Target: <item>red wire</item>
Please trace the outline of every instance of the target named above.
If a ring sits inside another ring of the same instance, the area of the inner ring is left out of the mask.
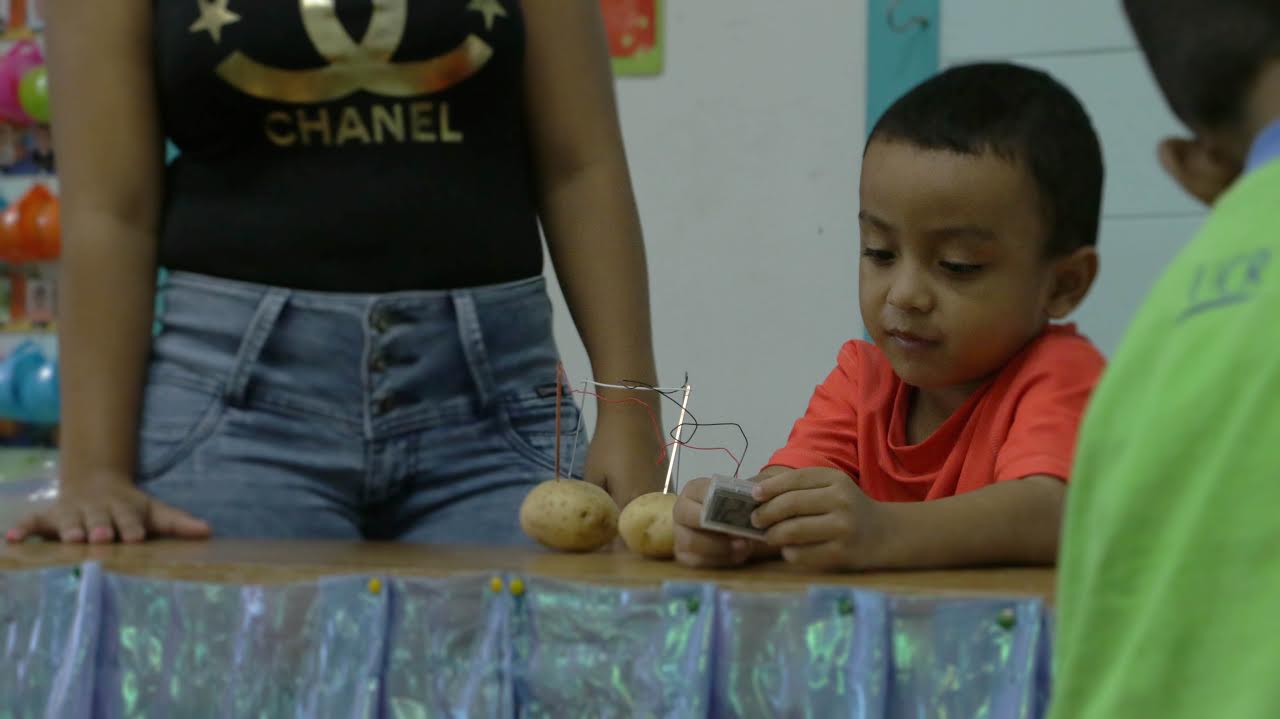
[[[561,478],[560,463],[561,414],[562,390],[562,379],[568,380],[562,363],[557,362],[556,390],[555,415],[555,472],[554,476],[557,480]]]
[[[667,446],[671,446],[677,443],[690,450],[703,451],[720,451],[724,452],[734,461],[737,466],[740,462],[735,454],[727,448],[723,447],[703,447],[692,445],[686,442],[674,440],[667,443]]]
[[[667,454],[662,431],[651,406],[637,398],[631,397],[623,399],[611,399],[594,392],[583,390],[573,390],[573,393],[593,397],[600,401],[611,404],[635,403],[643,406],[646,410],[661,448],[661,452],[656,464],[661,464],[666,460]]]

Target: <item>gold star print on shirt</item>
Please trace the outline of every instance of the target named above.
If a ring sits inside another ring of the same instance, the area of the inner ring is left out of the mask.
[[[507,13],[498,0],[472,0],[466,9],[481,13],[484,19],[485,27],[487,31],[491,30],[496,17],[507,17]]]
[[[221,43],[221,33],[224,26],[240,21],[240,16],[228,9],[229,0],[197,0],[197,4],[200,14],[198,18],[189,28],[190,32],[195,33],[207,31],[215,44]]]

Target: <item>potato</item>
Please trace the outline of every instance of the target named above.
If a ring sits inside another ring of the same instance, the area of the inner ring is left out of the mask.
[[[519,516],[522,530],[529,536],[547,547],[564,551],[587,552],[596,550],[612,541],[617,536],[618,508],[613,499],[601,487],[585,481],[570,479],[554,479],[543,482],[530,491],[522,504]]]
[[[624,508],[619,519],[619,532],[627,546],[631,551],[646,557],[658,559],[672,558],[674,554],[673,509],[677,499],[675,494],[654,492],[636,498]]]

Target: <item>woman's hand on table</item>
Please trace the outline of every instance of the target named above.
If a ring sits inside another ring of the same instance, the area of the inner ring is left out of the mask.
[[[53,505],[29,514],[5,534],[8,542],[20,542],[34,535],[69,543],[105,544],[120,541],[128,543],[139,542],[150,537],[169,537],[183,539],[207,539],[212,531],[208,523],[152,498],[136,486],[130,477],[111,474],[95,477],[72,488],[63,483],[57,500]]]
[[[584,478],[606,490],[621,509],[638,496],[662,490],[662,478],[665,467],[659,462],[660,450],[652,424],[646,413],[637,411],[629,415],[617,413],[602,414],[587,453]]]

